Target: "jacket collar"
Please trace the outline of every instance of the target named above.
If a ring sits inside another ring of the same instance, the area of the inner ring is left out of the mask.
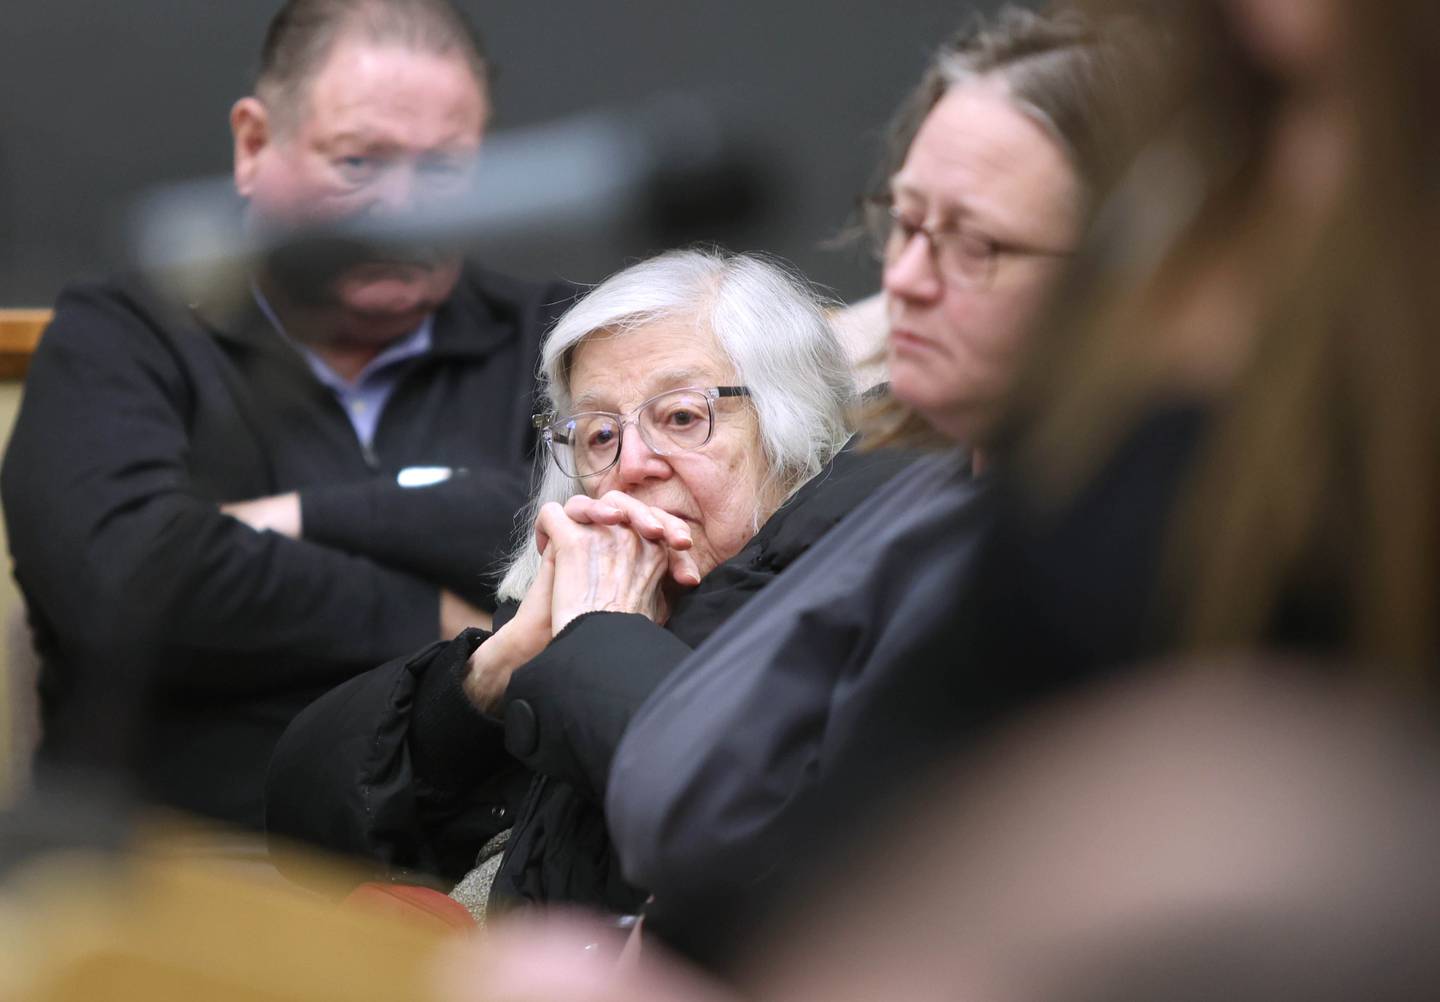
[[[491,354],[514,338],[518,327],[512,311],[483,293],[473,268],[466,264],[449,298],[434,313],[431,354],[440,357],[459,357],[480,358]]]

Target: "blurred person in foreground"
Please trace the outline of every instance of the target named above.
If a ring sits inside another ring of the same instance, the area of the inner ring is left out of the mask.
[[[1440,874],[1431,861],[1440,826],[1440,773],[1434,716],[1415,713],[1395,691],[1315,677],[1312,664],[1244,660],[1158,664],[1153,672],[1019,721],[929,782],[899,823],[799,914],[765,929],[733,987],[712,982],[649,942],[617,963],[616,933],[575,915],[496,927],[484,942],[455,949],[442,968],[440,997],[449,1000],[581,1002],[775,1002],[972,999],[993,1002],[1338,1002],[1424,1002],[1440,993]]]
[[[588,293],[556,324],[542,350],[544,466],[523,536],[504,579],[494,633],[473,629],[369,672],[326,695],[298,717],[278,745],[267,787],[268,830],[371,860],[392,878],[439,880],[483,922],[495,904],[571,902],[623,914],[637,911],[646,893],[626,882],[615,864],[602,809],[612,753],[631,716],[676,663],[875,489],[915,458],[902,450],[863,454],[845,449],[854,380],[820,302],[802,281],[766,258],[694,250],[671,252],[623,270]]]
[[[887,485],[674,672],[635,718],[615,757],[606,812],[627,877],[654,892],[646,927],[708,963],[720,965],[808,854],[788,832],[817,783],[847,781],[836,764],[874,711],[872,694],[946,633],[970,585],[989,519],[988,450],[979,447],[1036,316],[1082,230],[1093,193],[1111,172],[1112,139],[1101,109],[1112,103],[1120,32],[1102,33],[1076,14],[1044,15],[1009,7],[947,42],[896,118],[882,194],[873,200],[890,330],[886,359],[891,381],[888,399],[871,410],[869,444],[922,444],[933,453]],[[980,722],[999,705],[1028,698],[1030,679],[974,676],[968,704],[949,709],[956,729]],[[867,770],[883,778],[892,758],[885,744],[866,747]],[[874,818],[888,812],[879,798],[849,806]]]
[[[484,619],[494,593],[482,573],[504,554],[525,489],[534,432],[528,423],[539,340],[568,291],[512,281],[436,251],[396,251],[352,262],[317,287],[265,266],[256,272],[239,311],[208,302],[172,307],[134,276],[68,287],[36,354],[0,483],[12,551],[42,659],[43,762],[115,769],[132,764],[145,797],[239,825],[260,827],[263,774],[275,741],[298,709],[331,686],[385,659]],[[247,203],[245,225],[263,228],[409,211],[456,194],[468,184],[489,111],[485,63],[477,36],[446,0],[291,0],[270,22],[255,91],[232,108],[235,190]],[[132,749],[92,741],[118,706],[97,692],[143,693]],[[425,467],[434,486],[410,487],[401,471]]]
[[[975,625],[981,655],[991,663],[1084,671],[1165,652],[1259,647],[1326,655],[1425,685],[1434,676],[1440,641],[1440,399],[1429,384],[1440,371],[1440,284],[1431,245],[1440,208],[1434,184],[1440,157],[1435,53],[1440,52],[1440,8],[1415,0],[1375,5],[1349,0],[1189,0],[1162,8],[1173,55],[1135,168],[1106,200],[1100,226],[1055,309],[1056,343],[1031,360],[1002,434],[1015,455]],[[1110,13],[1151,5],[1094,0],[1087,6]]]

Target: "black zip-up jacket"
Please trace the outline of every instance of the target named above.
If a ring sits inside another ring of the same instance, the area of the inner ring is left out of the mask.
[[[434,317],[432,349],[405,365],[368,450],[362,446],[338,401],[252,302],[225,320],[203,307],[170,308],[132,279],[72,286],[64,292],[34,358],[0,481],[12,555],[42,657],[43,761],[76,758],[118,707],[137,713],[131,766],[144,793],[164,802],[243,825],[260,825],[264,771],[276,739],[301,706],[343,680],[436,637],[441,587],[493,606],[486,572],[505,549],[526,494],[533,435],[529,420],[541,336],[574,295],[568,287],[534,285],[471,269]],[[219,504],[293,491],[302,497],[303,540],[253,530],[219,511]],[[467,471],[436,487],[401,488],[396,473],[409,466],[438,466]]]
[[[427,873],[452,884],[474,865],[477,850],[496,832],[514,826],[491,900],[576,903],[620,913],[637,911],[645,892],[624,883],[608,837],[602,808],[610,761],[630,719],[673,667],[857,505],[917,457],[894,450],[862,455],[847,449],[775,514],[739,553],[710,572],[698,587],[679,598],[664,629],[639,614],[589,613],[571,622],[539,656],[516,671],[507,689],[504,722],[474,710],[459,687],[468,657],[487,635],[475,629],[341,685],[299,715],[278,745],[267,787],[267,822],[271,832],[373,860],[380,872],[410,880]]]

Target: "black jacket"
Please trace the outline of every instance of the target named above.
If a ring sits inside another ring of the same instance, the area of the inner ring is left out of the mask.
[[[441,585],[484,603],[491,586],[482,575],[505,548],[526,491],[533,440],[529,418],[540,338],[572,293],[470,270],[435,317],[432,351],[407,363],[369,448],[364,450],[336,399],[252,304],[228,320],[201,308],[171,309],[133,281],[75,285],[65,291],[35,356],[0,481],[12,554],[44,664],[41,684],[45,732],[41,758],[64,759],[89,740],[110,707],[93,695],[109,684],[149,693],[133,765],[147,794],[166,802],[239,824],[260,825],[264,769],[275,741],[298,709],[335,684],[436,636]],[[218,504],[291,491],[301,493],[304,540],[255,531],[218,511]],[[439,487],[399,488],[396,471],[419,464],[468,470]]]
[[[663,682],[632,722],[614,757],[605,809],[625,875],[654,894],[655,904],[647,909],[647,925],[694,954],[732,934],[726,925],[752,916],[803,855],[788,829],[806,820],[806,801],[817,784],[846,782],[834,765],[868,724],[877,689],[910,666],[935,637],[948,631],[972,581],[976,559],[992,517],[987,482],[971,477],[967,456],[958,450],[920,460],[886,484],[806,554],[760,601],[733,617]],[[863,749],[877,771],[891,768],[889,742]],[[878,800],[854,799],[847,824],[872,815]],[[952,718],[959,727],[967,710],[952,707]]]
[[[636,910],[644,894],[623,882],[607,836],[601,807],[611,758],[631,717],[673,666],[863,499],[915,458],[903,453],[857,454],[847,449],[775,514],[741,552],[709,573],[700,585],[677,601],[665,629],[636,614],[594,613],[577,618],[534,660],[516,671],[507,690],[504,723],[474,711],[459,688],[467,657],[486,636],[477,630],[382,667],[329,693],[299,716],[278,745],[266,792],[269,830],[375,860],[385,869],[412,879],[417,870],[454,882],[472,866],[477,849],[498,830],[515,827],[494,892],[503,900],[568,901],[619,911]]]
[[[1166,423],[1142,441],[1139,465],[1126,453],[1101,489],[1080,495],[1058,522],[1018,490],[1003,466],[990,482],[970,481],[942,457],[915,464],[840,525],[758,604],[736,617],[672,674],[636,718],[615,755],[607,814],[626,873],[654,893],[645,928],[696,963],[731,974],[776,913],[851,872],[858,847],[883,846],[894,819],[937,764],[951,761],[1016,713],[1104,674],[1142,653],[1157,612],[1157,564],[1170,498],[1192,447],[1193,427]]]

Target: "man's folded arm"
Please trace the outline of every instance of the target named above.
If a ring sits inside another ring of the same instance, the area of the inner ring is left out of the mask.
[[[299,493],[303,537],[325,545],[360,554],[431,580],[484,608],[493,610],[499,570],[515,538],[517,520],[530,495],[530,460],[506,465],[448,471],[448,480],[426,487],[405,487],[389,476],[353,483],[310,486]],[[539,295],[527,291],[510,302],[516,328],[537,342],[573,304],[580,290],[568,283],[550,283]],[[538,356],[538,342],[531,349]]]
[[[284,652],[272,677],[212,680],[226,689],[295,688],[297,663],[320,672],[333,663],[379,662],[437,638],[439,595],[435,585],[370,560],[271,532],[258,532],[220,512],[217,500],[202,496],[189,479],[187,417],[194,403],[176,355],[124,298],[81,290],[64,297],[34,359],[3,474],[4,504],[18,577],[58,634],[90,628],[97,608],[126,631],[171,645],[230,653]],[[192,672],[183,684],[205,688],[213,682]]]
[[[478,469],[455,473],[446,481],[429,486],[404,487],[391,476],[362,482],[308,487],[300,492],[302,537],[328,547],[363,556],[432,581],[485,608],[493,608],[498,572],[514,537],[517,513],[525,506],[529,481],[527,473],[511,469]]]

